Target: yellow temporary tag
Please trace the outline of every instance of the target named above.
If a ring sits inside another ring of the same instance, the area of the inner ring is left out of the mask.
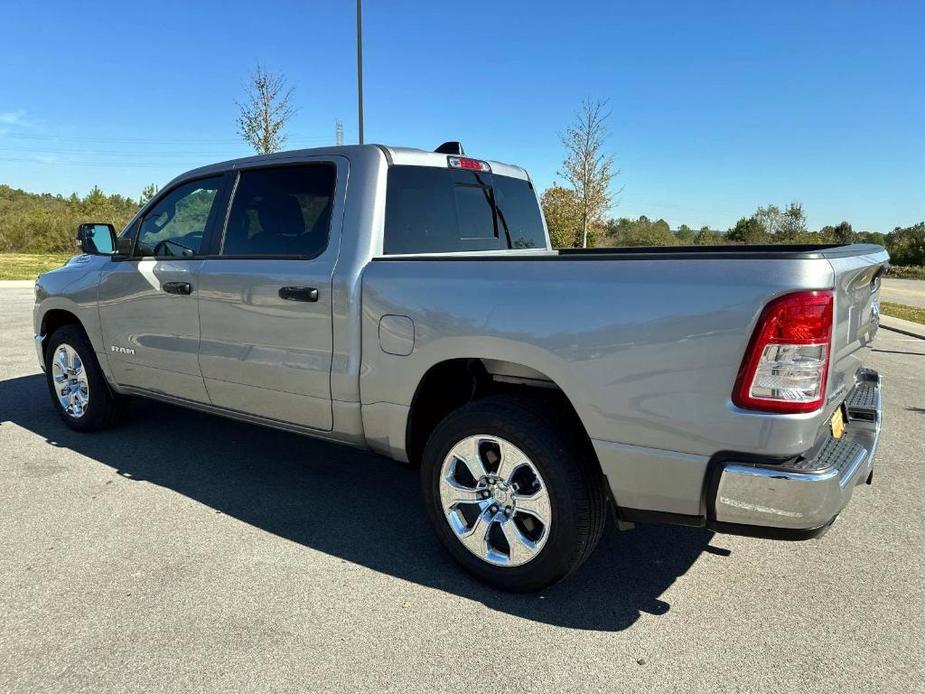
[[[831,431],[834,438],[839,439],[844,435],[845,427],[841,406],[833,414],[831,420]]]

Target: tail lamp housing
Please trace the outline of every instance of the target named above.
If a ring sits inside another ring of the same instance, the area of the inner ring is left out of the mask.
[[[740,368],[733,394],[733,403],[741,408],[779,413],[798,413],[814,411],[824,406],[831,346],[834,298],[831,290],[796,292],[779,297],[768,304],[762,312]]]

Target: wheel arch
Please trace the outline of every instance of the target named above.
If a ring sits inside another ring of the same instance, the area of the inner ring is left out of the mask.
[[[61,308],[51,308],[42,315],[40,326],[40,335],[44,336],[43,347],[43,355],[45,354],[47,339],[57,330],[66,325],[76,325],[89,339],[89,335],[85,327],[77,315],[71,311]]]
[[[414,393],[409,410],[405,430],[405,448],[409,461],[415,464],[420,462],[426,442],[434,427],[450,413],[468,402],[501,393],[519,393],[528,395],[539,404],[559,408],[564,413],[567,426],[573,427],[587,445],[588,454],[599,464],[587,431],[572,400],[558,383],[543,372],[531,366],[514,361],[483,357],[461,357],[442,360],[430,366],[420,379]]]

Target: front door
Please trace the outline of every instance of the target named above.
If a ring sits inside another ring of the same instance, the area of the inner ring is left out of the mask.
[[[200,248],[207,229],[219,218],[221,175],[185,183],[164,192],[140,221],[131,258],[114,259],[101,274],[99,289],[99,308],[105,348],[116,383],[204,403],[209,403],[198,362],[200,326],[197,302],[201,267]]]
[[[223,237],[199,271],[201,336],[199,363],[213,405],[274,420],[329,431],[333,425],[330,379],[332,356],[332,275],[338,245],[330,242],[332,221],[341,209],[344,185],[338,183],[338,167],[330,161],[241,170],[234,191]]]

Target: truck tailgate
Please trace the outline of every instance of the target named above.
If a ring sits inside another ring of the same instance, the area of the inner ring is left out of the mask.
[[[860,367],[865,348],[869,347],[878,328],[880,277],[888,266],[888,254],[881,248],[866,247],[872,250],[868,253],[847,255],[835,253],[826,255],[834,270],[834,319],[830,368],[827,392],[827,410],[834,410],[842,401],[855,382],[855,374]]]

